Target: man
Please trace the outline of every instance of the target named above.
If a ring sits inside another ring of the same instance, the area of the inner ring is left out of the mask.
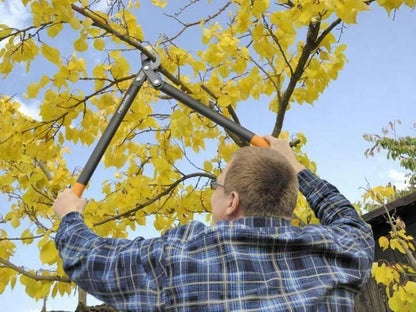
[[[138,238],[134,240],[101,238],[86,227],[82,217],[86,201],[78,198],[69,190],[58,196],[54,205],[55,212],[62,220],[55,241],[63,261],[65,270],[69,277],[90,294],[121,310],[138,311],[354,311],[354,296],[368,277],[373,259],[374,243],[371,229],[360,218],[348,200],[344,198],[334,186],[316,177],[297,161],[288,143],[281,139],[265,136],[271,148],[250,147],[242,148],[235,153],[225,169],[212,184],[216,187],[211,200],[214,225],[208,226],[196,221],[169,231],[160,238],[148,239]],[[302,227],[292,227],[290,221],[297,199],[298,181],[300,190],[305,196],[322,224]]]

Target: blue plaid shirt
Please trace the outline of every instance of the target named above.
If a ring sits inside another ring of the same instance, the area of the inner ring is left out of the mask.
[[[348,200],[344,198],[334,186],[316,177],[306,169],[298,174],[301,189],[322,225],[310,225],[303,227],[294,227],[284,218],[246,217],[233,221],[220,221],[214,226],[208,226],[196,221],[169,231],[160,238],[149,239],[137,238],[133,240],[103,238],[96,235],[84,224],[82,216],[77,213],[70,213],[63,218],[55,241],[63,261],[65,271],[72,280],[89,293],[120,310],[137,311],[345,311],[354,311],[354,297],[369,275],[374,253],[374,242],[371,229],[359,216]]]

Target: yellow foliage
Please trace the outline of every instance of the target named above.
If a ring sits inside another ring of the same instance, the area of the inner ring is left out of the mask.
[[[61,62],[60,58],[60,54],[59,50],[48,45],[44,43],[42,46],[41,50],[44,57],[49,61],[53,63],[58,66],[60,66]]]
[[[369,10],[369,8],[367,4],[366,4],[364,0],[353,0],[333,1],[327,0],[328,3],[330,3],[330,6],[334,6],[335,11],[338,17],[348,24],[356,24],[356,17],[358,12],[362,11]]]
[[[383,285],[388,286],[392,283],[395,282],[399,282],[400,278],[400,275],[398,271],[393,268],[383,263],[380,265],[376,263],[373,263],[372,271],[372,275],[378,283],[385,284]]]
[[[21,32],[7,25],[0,25],[0,37],[5,37],[0,53],[0,74],[4,79],[23,64],[28,72],[32,63],[44,58],[58,67],[22,87],[28,98],[41,100],[40,122],[20,113],[18,102],[6,97],[0,97],[0,191],[5,194],[17,192],[20,199],[11,199],[4,216],[5,221],[17,230],[25,245],[37,242],[41,261],[53,267],[53,274],[64,276],[62,265],[50,235],[59,228],[50,206],[58,192],[76,181],[82,162],[74,168],[67,165],[65,157],[69,150],[68,143],[91,145],[100,137],[130,83],[137,66],[128,53],[132,46],[94,23],[92,19],[75,12],[71,5],[87,7],[92,1],[58,0],[21,0],[30,12],[33,29]],[[192,97],[230,117],[229,108],[237,109],[245,99],[263,99],[255,105],[270,105],[271,112],[277,112],[281,99],[305,48],[307,27],[320,24],[320,36],[337,16],[349,24],[356,22],[357,14],[369,8],[363,0],[299,0],[293,7],[285,6],[286,2],[263,0],[234,0],[225,13],[230,16],[226,23],[220,15],[198,22],[203,48],[199,51],[183,46],[179,39],[171,43],[162,36],[158,41],[161,45],[150,42],[161,56],[163,68],[179,78]],[[84,219],[99,235],[125,237],[129,228],[133,230],[146,223],[146,215],[156,215],[154,226],[162,232],[174,226],[187,223],[195,214],[209,211],[210,190],[198,189],[207,184],[205,177],[196,183],[189,180],[179,184],[172,192],[126,218],[105,223],[97,228],[93,224],[127,211],[146,202],[166,190],[186,173],[184,163],[188,161],[201,170],[218,175],[224,164],[238,147],[221,129],[210,121],[171,100],[171,110],[155,104],[162,95],[145,84],[119,128],[103,160],[104,166],[117,168],[116,176],[102,183],[103,200],[91,200]],[[288,103],[313,104],[342,69],[346,61],[344,45],[338,43],[334,34],[329,33],[312,52]],[[100,11],[93,14],[102,23],[140,44],[145,40],[145,35],[135,11],[141,3],[130,0],[125,9],[112,12],[112,17]],[[71,293],[73,284],[38,282],[22,276],[20,280],[29,295],[36,299]],[[401,251],[414,250],[413,238],[400,231],[395,236],[379,238],[382,249],[389,247]],[[293,224],[300,225],[318,222],[303,196],[299,196]],[[280,136],[289,139],[299,138],[301,142],[294,150],[300,162],[315,173],[316,165],[302,150],[307,138],[302,134],[283,132]],[[373,273],[379,283],[387,285],[397,284],[397,273],[393,268],[381,265],[374,268]],[[389,302],[397,310],[410,304],[413,284],[407,283],[406,293],[398,287]],[[88,51],[90,41],[98,58],[93,60],[86,52],[82,58],[61,49],[60,42],[76,37],[71,43],[76,53]],[[377,187],[367,194],[366,200],[383,201],[392,197],[392,188]],[[416,0],[377,0],[388,12],[404,4],[414,8]],[[0,292],[16,281],[16,274],[7,269],[0,269]],[[0,256],[8,259],[15,254],[15,246],[11,241],[0,240]],[[214,143],[217,154],[198,163],[192,158],[209,146],[211,150]],[[168,1],[152,0],[153,5],[164,8]],[[45,235],[39,240],[32,239],[35,233]],[[46,225],[46,229],[37,225],[38,221]],[[8,237],[3,230],[0,237]],[[411,272],[404,265],[402,271]],[[212,218],[208,212],[207,223]],[[183,31],[191,32],[192,26]]]
[[[163,8],[166,6],[167,2],[167,0],[151,0],[152,4],[158,7]]]
[[[105,41],[103,39],[97,38],[99,39],[94,40],[94,48],[95,48],[100,51],[104,50],[105,46]]]
[[[394,238],[390,240],[390,245],[391,249],[395,250],[396,249],[402,253],[405,254],[406,252],[402,245],[402,243],[400,239]]]
[[[367,191],[363,196],[363,200],[366,201],[369,199],[380,204],[384,204],[386,200],[392,200],[394,196],[395,192],[394,188],[391,186],[385,186],[387,187],[381,186],[377,186]]]
[[[75,41],[73,45],[76,51],[81,52],[83,52],[87,50],[88,49],[88,45],[86,41],[87,37],[87,35],[86,34],[82,34],[80,38]]]
[[[412,3],[408,1],[398,0],[377,0],[377,2],[382,8],[383,6],[389,15],[390,15],[391,11],[395,9],[399,9],[402,4],[405,3],[409,6],[412,7],[414,7],[414,0],[413,3]]]
[[[414,303],[416,300],[416,283],[412,281],[408,281],[403,285],[398,285],[395,290],[393,294],[388,301],[389,307],[395,312],[407,311],[411,311],[415,307]],[[412,308],[411,310],[411,306],[413,306]]]
[[[23,244],[31,244],[33,241],[33,235],[29,229],[27,229],[22,232],[21,237]]]
[[[48,26],[47,33],[51,38],[52,38],[56,37],[63,29],[63,23],[56,23],[49,27]]]
[[[389,241],[385,236],[381,236],[379,239],[379,243],[380,247],[384,250],[383,251],[387,249],[389,246]]]
[[[27,94],[29,98],[34,98],[36,97],[38,93],[40,88],[40,84],[38,83],[31,83],[27,88]]]

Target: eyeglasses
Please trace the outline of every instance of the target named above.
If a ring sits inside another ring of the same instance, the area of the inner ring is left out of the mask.
[[[216,179],[211,179],[210,182],[210,188],[213,190],[217,189],[218,187],[222,187],[224,188],[225,186],[221,184],[218,183]]]

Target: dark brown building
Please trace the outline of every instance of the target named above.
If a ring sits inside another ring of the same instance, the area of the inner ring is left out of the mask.
[[[392,263],[396,262],[405,263],[409,262],[405,256],[399,252],[388,249],[384,251],[379,247],[378,242],[379,237],[386,235],[391,231],[391,227],[388,222],[387,210],[391,215],[400,217],[406,224],[406,230],[409,235],[416,237],[416,192],[394,201],[386,204],[386,207],[380,207],[364,215],[363,219],[372,226],[376,243],[375,256],[375,260],[379,260],[384,259]],[[372,277],[363,288],[360,293],[356,298],[356,303],[355,312],[387,312],[392,311],[388,308],[387,299],[385,293],[384,286],[378,286]]]

